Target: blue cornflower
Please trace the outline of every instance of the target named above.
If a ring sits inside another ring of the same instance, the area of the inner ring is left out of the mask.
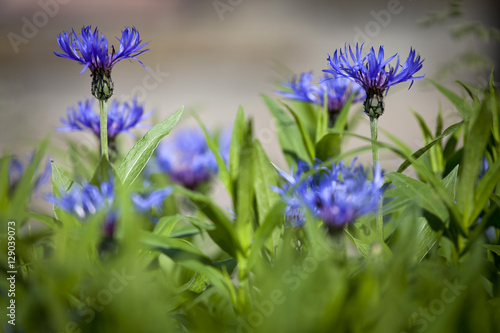
[[[348,51],[346,43],[344,48],[344,52],[336,50],[333,56],[328,56],[328,60],[331,68],[323,71],[331,74],[347,78],[356,82],[364,88],[367,96],[365,102],[365,112],[371,117],[378,118],[384,112],[383,94],[388,92],[388,89],[395,84],[411,80],[413,85],[413,80],[419,79],[425,76],[414,76],[422,67],[423,59],[420,61],[420,55],[416,55],[416,51],[411,48],[408,57],[404,64],[400,65],[399,55],[395,67],[393,67],[388,63],[395,58],[396,54],[384,60],[384,50],[381,45],[377,54],[372,47],[368,54],[362,54],[363,45],[356,44],[356,50],[355,55],[350,45]]]
[[[334,165],[324,173],[318,182],[312,183],[311,186],[299,188],[299,195],[309,209],[318,217],[322,219],[329,230],[335,230],[355,221],[359,216],[364,215],[377,210],[379,201],[382,195],[383,175],[378,164],[373,171],[373,180],[368,180],[365,171],[362,166],[354,166],[355,160],[349,168],[345,167],[343,162]]]
[[[106,208],[108,209],[112,206],[114,198],[114,185],[112,181],[107,182],[102,182],[99,186],[88,183],[85,183],[80,186],[73,186],[69,192],[63,193],[60,197],[52,195],[47,195],[47,200],[68,213],[79,217],[82,221],[86,220],[91,216]]]
[[[20,159],[16,157],[13,157],[8,160],[9,192],[11,194],[13,194],[16,188],[19,181],[23,175],[26,167]],[[44,170],[40,172],[35,171],[35,172],[31,181],[33,192],[37,192],[41,187],[49,181],[51,173],[51,167],[48,159],[44,169]],[[29,163],[33,163],[34,153],[30,157]]]
[[[129,130],[135,127],[149,128],[149,126],[137,123],[148,118],[154,110],[150,111],[144,115],[144,106],[139,104],[135,96],[132,102],[119,103],[117,100],[113,100],[108,110],[107,131],[108,139],[110,146],[112,146],[116,135],[122,132],[134,137]],[[100,139],[100,115],[94,111],[94,100],[88,99],[87,100],[78,102],[78,110],[73,107],[68,108],[67,113],[67,119],[61,118],[61,122],[64,126],[57,127],[57,131],[82,131],[88,129],[92,131]]]
[[[91,216],[103,210],[107,210],[104,230],[114,230],[114,222],[118,219],[119,213],[113,205],[114,199],[114,181],[100,182],[99,186],[88,183],[84,183],[80,186],[73,186],[69,192],[63,193],[60,197],[49,194],[46,199],[70,214],[77,216],[80,220],[85,221]],[[132,200],[135,210],[141,213],[145,213],[155,209],[159,211],[166,197],[172,193],[171,186],[166,188],[155,190],[151,190],[147,193],[143,194],[132,193]]]
[[[116,63],[124,59],[135,59],[145,67],[137,56],[149,50],[145,48],[148,43],[141,43],[139,32],[134,28],[127,27],[122,32],[122,36],[119,40],[120,44],[118,53],[112,45],[109,51],[107,38],[96,29],[92,32],[91,26],[82,27],[81,34],[77,35],[73,29],[70,33],[64,32],[57,36],[57,41],[63,52],[54,52],[57,56],[77,61],[84,66],[80,74],[82,74],[88,67],[93,78],[92,85],[92,94],[100,100],[107,100],[113,93],[113,83],[111,79],[111,70]]]
[[[157,212],[161,212],[161,207],[166,198],[172,193],[172,187],[166,187],[165,188],[148,192],[143,194],[134,193],[132,196],[132,201],[136,210],[140,212],[147,212],[153,209],[157,211]]]
[[[336,118],[350,96],[354,94],[353,102],[358,102],[366,98],[363,89],[356,83],[343,77],[332,75],[325,75],[319,79],[318,86],[311,83],[313,76],[312,72],[306,72],[299,76],[295,75],[289,82],[283,84],[283,86],[293,91],[277,91],[275,92],[287,98],[320,105],[324,105],[324,95],[327,94],[327,108],[330,120],[328,126],[332,127]]]
[[[278,170],[278,172],[285,181],[281,188],[277,187],[272,187],[273,190],[281,195],[283,200],[287,205],[285,209],[285,221],[287,226],[296,227],[301,227],[305,220],[305,212],[304,205],[298,195],[299,189],[300,188],[306,187],[318,179],[321,173],[316,173],[302,181],[300,181],[303,174],[311,169],[309,165],[302,161],[298,161],[297,166],[297,171],[295,172],[291,169],[291,176],[282,170]],[[314,165],[316,166],[321,162],[319,162]]]
[[[355,166],[355,160],[348,169],[341,161],[330,168],[319,168],[316,173],[299,181],[304,172],[308,171],[311,167],[299,165],[299,169],[294,177],[281,173],[288,184],[281,193],[285,195],[285,200],[288,204],[286,212],[287,219],[293,222],[296,217],[300,219],[301,224],[304,220],[304,215],[301,207],[305,206],[318,218],[322,219],[328,229],[333,232],[342,228],[346,225],[355,221],[358,217],[377,210],[379,201],[382,194],[383,175],[378,164],[373,173],[373,180],[368,180],[365,171],[362,166]],[[317,164],[312,168],[317,169]]]
[[[210,180],[213,174],[217,173],[218,169],[216,160],[214,155],[207,145],[204,134],[200,129],[186,128],[177,132],[166,140],[161,141],[156,151],[156,160],[157,168],[161,171],[167,173],[172,181],[190,189],[195,189],[200,185]],[[223,148],[229,150],[229,145],[225,144]],[[221,156],[228,156],[226,152],[221,152]]]

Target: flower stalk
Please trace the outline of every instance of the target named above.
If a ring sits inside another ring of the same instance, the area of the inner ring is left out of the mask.
[[[104,157],[109,158],[108,149],[108,144],[107,123],[107,101],[108,100],[104,99],[103,100],[99,100],[100,112],[100,133],[101,151],[101,155]]]

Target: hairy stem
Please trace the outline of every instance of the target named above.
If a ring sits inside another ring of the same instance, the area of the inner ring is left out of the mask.
[[[106,156],[107,159],[108,157],[108,145],[107,124],[107,100],[99,100],[100,112],[100,132],[101,150],[101,154],[102,156]]]

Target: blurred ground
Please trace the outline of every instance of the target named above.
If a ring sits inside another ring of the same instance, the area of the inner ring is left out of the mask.
[[[1,0],[0,8],[0,150],[30,147],[57,126],[67,107],[91,96],[89,72],[79,75],[81,68],[76,62],[56,57],[52,52],[58,49],[56,35],[73,28],[77,31],[84,25],[96,26],[114,43],[125,26],[136,26],[144,41],[150,41],[150,51],[139,57],[151,72],[147,72],[136,62],[120,62],[113,70],[116,97],[123,99],[137,91],[147,108],[156,110],[156,119],[164,118],[183,105],[198,112],[209,127],[232,124],[238,105],[243,105],[247,114],[255,119],[255,131],[274,162],[284,167],[271,119],[259,94],[264,93],[272,95],[279,77],[272,65],[279,62],[296,72],[313,70],[317,74],[327,66],[326,57],[344,43],[366,42],[368,47],[384,45],[387,54],[399,53],[404,60],[412,46],[425,58],[422,73],[433,79],[439,68],[467,49],[478,48],[498,60],[498,54],[487,45],[470,40],[458,42],[451,40],[448,29],[438,26],[425,29],[415,23],[428,11],[446,9],[448,1],[364,1],[233,0],[207,1],[180,0],[118,1],[41,0],[37,1]],[[391,132],[415,149],[422,145],[418,126],[409,110],[409,106],[420,112],[432,125],[441,100],[447,124],[453,122],[454,115],[442,97],[420,80],[408,91],[408,83],[391,90],[386,101],[386,113],[379,122],[381,127]],[[495,0],[466,1],[467,18],[492,24],[497,21],[498,6]],[[72,133],[53,133],[53,142],[60,142],[62,138],[70,136],[89,146],[96,144],[91,135]],[[390,170],[397,165],[398,159],[382,154],[383,166]],[[368,122],[364,120],[355,131],[369,137]],[[13,44],[9,38],[9,32],[23,37],[25,43]],[[488,77],[468,76],[467,81],[478,83]],[[216,10],[213,4],[226,4],[225,9]],[[381,14],[392,8],[394,13],[387,17]],[[355,141],[350,141],[349,147],[360,145]],[[38,24],[31,30],[25,25]],[[361,159],[370,161],[368,154]]]

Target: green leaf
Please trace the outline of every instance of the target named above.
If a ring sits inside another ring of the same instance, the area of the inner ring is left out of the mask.
[[[434,190],[429,185],[397,172],[392,172],[385,175],[389,180],[391,180],[396,187],[402,189],[405,196],[410,199],[413,198],[417,199],[420,206],[437,216],[443,221],[447,220],[448,215],[446,207],[442,202]]]
[[[476,109],[471,118],[470,125],[464,144],[464,153],[460,164],[459,177],[457,196],[457,203],[459,208],[463,215],[462,226],[465,230],[472,221],[470,219],[472,211],[474,208],[474,196],[480,168],[481,161],[483,157],[487,142],[491,134],[489,130],[492,121],[490,109],[490,105],[487,98],[483,102],[478,110]]]
[[[55,161],[51,160],[52,174],[52,187],[53,185],[52,193],[54,196],[58,196],[61,194],[60,192],[61,188],[64,192],[68,192],[73,183],[73,181],[56,165]],[[62,214],[61,215],[62,209],[53,204],[53,209],[54,215],[56,219],[61,220]]]
[[[236,201],[234,202],[236,215],[235,227],[238,238],[245,252],[251,243],[253,234],[254,208],[254,169],[255,152],[252,140],[251,128],[249,127],[245,136],[241,149],[239,158],[240,162],[238,176],[236,184],[236,193],[237,191]]]
[[[500,245],[493,245],[487,244],[483,244],[484,247],[491,251],[500,256]]]
[[[272,190],[272,186],[278,186],[278,175],[275,168],[273,166],[259,141],[257,139],[254,143],[254,187],[257,211],[259,221],[259,225],[263,223],[266,216],[277,200],[279,200],[279,196],[276,192]]]
[[[303,122],[300,116],[290,107],[284,102],[281,102],[293,116],[296,122],[300,132],[304,145],[309,156],[309,161],[314,161],[314,155],[315,151],[314,150],[313,141],[309,135]]]
[[[407,169],[411,164],[411,159],[417,159],[421,156],[442,139],[447,136],[453,133],[462,127],[465,122],[461,121],[450,126],[439,136],[433,140],[423,147],[419,149],[411,155],[411,158],[407,158],[399,167],[397,170],[398,173],[401,173]]]
[[[62,189],[66,192],[69,191],[70,187],[72,186],[73,182],[64,171],[60,169],[54,160],[51,160],[52,176],[52,184],[56,190]]]
[[[262,248],[271,236],[273,231],[279,224],[283,222],[284,211],[286,207],[285,203],[281,201],[277,201],[274,205],[269,211],[264,220],[256,231],[255,234],[254,241],[250,249],[250,253],[248,261],[248,268],[249,270],[256,264],[258,256]]]
[[[243,108],[240,106],[238,110],[236,118],[233,126],[232,141],[231,139],[229,163],[230,173],[232,182],[235,182],[239,174],[240,156],[241,147],[243,143],[245,134],[248,130],[248,125],[245,119]],[[230,192],[233,197],[234,197],[234,193]]]
[[[298,126],[289,115],[282,110],[281,107],[266,95],[261,95],[268,108],[273,115],[276,121],[276,125],[278,133],[278,137],[282,151],[283,151],[289,167],[295,164],[298,159],[312,163],[312,162],[309,158],[308,152],[301,137],[301,132],[298,127]]]
[[[34,213],[28,213],[28,215],[29,217],[37,220],[40,221],[46,225],[50,228],[55,230],[59,228],[60,224],[60,222],[52,217],[44,214]]]
[[[494,164],[490,165],[488,169],[481,180],[479,181],[479,185],[475,186],[474,207],[473,205],[471,215],[470,217],[470,221],[475,221],[485,206],[489,199],[490,195],[494,189],[500,181],[500,157]]]
[[[226,188],[231,195],[233,191],[233,186],[230,175],[225,162],[221,155],[220,151],[217,144],[210,135],[207,130],[202,121],[196,113],[192,113],[203,131],[207,145],[215,157],[217,163],[218,169],[218,173],[219,177]]]
[[[347,124],[349,110],[351,106],[353,100],[355,96],[354,92],[347,100],[340,111],[335,121],[335,123],[333,127],[334,130],[343,131]]]
[[[180,118],[183,111],[183,106],[178,111],[162,122],[156,125],[147,132],[142,139],[137,142],[128,153],[117,168],[117,175],[125,187],[130,187],[142,171],[146,165],[160,141],[162,139],[169,134]]]
[[[328,133],[316,144],[315,149],[315,157],[322,161],[326,161],[330,158],[333,158],[337,156],[341,153],[341,135],[336,133]]]
[[[113,177],[114,173],[114,172],[113,168],[108,159],[107,156],[102,156],[100,161],[97,167],[94,172],[92,179],[91,178],[90,183],[99,186],[102,182],[107,182]]]
[[[223,210],[219,207],[207,196],[203,194],[189,190],[179,186],[174,186],[174,191],[183,195],[184,195],[193,201],[198,208],[213,222],[215,226],[215,230],[209,230],[208,233],[212,240],[231,256],[235,257],[238,251],[242,251],[242,249],[233,224],[226,215]]]
[[[461,115],[463,119],[467,121],[470,118],[472,111],[471,107],[465,98],[460,96],[456,94],[450,90],[440,85],[436,82],[430,79],[428,79],[440,92],[448,98],[457,109]]]

